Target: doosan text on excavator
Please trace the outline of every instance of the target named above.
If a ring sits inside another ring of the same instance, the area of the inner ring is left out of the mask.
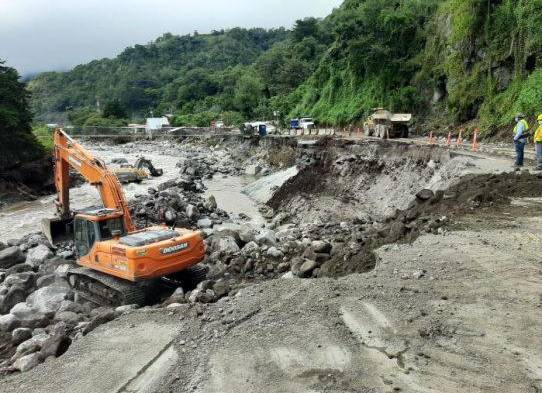
[[[103,305],[144,304],[157,280],[164,278],[169,282],[182,282],[189,279],[196,279],[205,274],[205,270],[197,264],[205,258],[205,246],[200,232],[165,226],[156,226],[137,230],[131,218],[130,211],[121,186],[116,176],[108,169],[103,161],[95,157],[62,130],[57,128],[54,133],[54,145],[55,183],[58,194],[56,202],[58,217],[52,220],[48,219],[43,221],[43,231],[53,245],[63,240],[73,239],[79,268],[69,269],[68,279],[76,294],[92,302]],[[81,175],[99,191],[103,206],[85,208],[72,213],[69,202],[69,171],[70,167]]]

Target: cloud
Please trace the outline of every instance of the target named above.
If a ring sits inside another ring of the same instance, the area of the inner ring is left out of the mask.
[[[203,33],[216,29],[236,27],[291,27],[296,20],[308,16],[324,17],[343,0],[113,0],[86,0],[82,1],[66,0],[0,0],[0,57],[24,74],[48,70],[63,70],[94,59],[115,56],[128,46],[147,43],[164,33],[187,34],[196,30]]]

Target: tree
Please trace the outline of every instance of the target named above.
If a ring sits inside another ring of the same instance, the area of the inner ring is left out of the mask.
[[[32,119],[28,103],[29,95],[23,83],[19,82],[19,76],[16,70],[12,68],[4,66],[4,62],[0,60],[0,170],[20,164],[22,162],[30,161],[39,158],[45,153],[32,133],[31,123]]]
[[[252,115],[253,111],[257,107],[262,96],[263,83],[255,75],[245,74],[238,82],[236,86],[234,98],[234,104],[239,111],[248,116]]]
[[[103,113],[103,117],[105,118],[124,119],[128,117],[128,115],[125,109],[122,105],[119,100],[115,99],[107,102],[104,106]]]

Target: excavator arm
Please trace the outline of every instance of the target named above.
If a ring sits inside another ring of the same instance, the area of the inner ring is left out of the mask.
[[[58,197],[56,201],[57,211],[60,219],[65,220],[71,217],[69,197],[69,171],[70,167],[81,175],[87,181],[98,189],[102,201],[105,208],[114,209],[123,213],[123,217],[125,228],[129,233],[135,229],[125,197],[121,186],[117,178],[112,172],[108,170],[105,164],[102,160],[96,158],[68,135],[61,129],[55,129],[54,134],[54,149],[55,181]]]

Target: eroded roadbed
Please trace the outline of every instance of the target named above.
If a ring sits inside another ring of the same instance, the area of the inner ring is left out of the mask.
[[[155,363],[163,363],[162,372],[167,373],[169,362],[163,360],[172,355],[168,352],[173,338],[177,336],[178,326],[175,319],[163,314],[133,313],[101,327],[73,344],[63,357],[50,360],[23,375],[17,375],[2,381],[1,392],[50,392],[67,393],[116,392],[131,391],[129,387],[138,386],[137,391],[145,391],[141,388],[149,385],[143,383],[141,376]],[[156,369],[153,375],[163,376]]]

